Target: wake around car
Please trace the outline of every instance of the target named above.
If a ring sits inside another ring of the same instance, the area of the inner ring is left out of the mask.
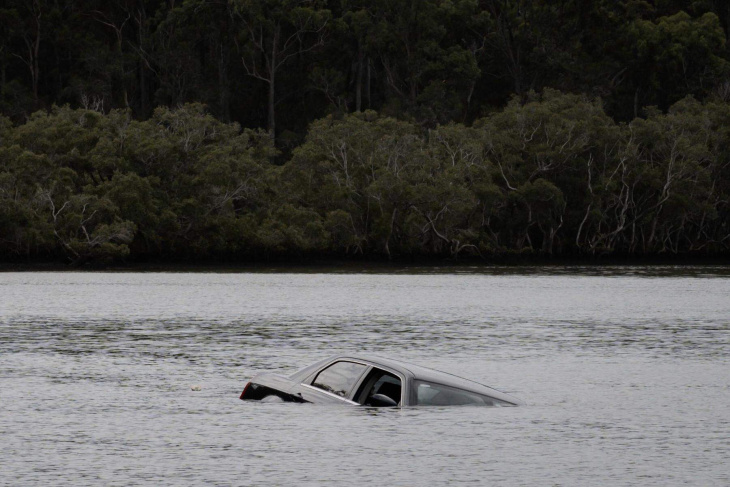
[[[457,376],[424,367],[393,360],[366,355],[338,355],[321,361],[302,369],[288,377],[271,373],[260,374],[249,380],[239,399],[267,402],[288,402],[355,405],[378,407],[438,406],[470,405],[475,406],[520,406],[523,401],[489,387]]]

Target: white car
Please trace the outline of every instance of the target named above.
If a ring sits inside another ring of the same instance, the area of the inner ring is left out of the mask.
[[[425,367],[368,355],[338,355],[321,361],[302,369],[288,377],[270,373],[260,374],[249,380],[239,399],[275,402],[323,403],[379,407],[434,406],[515,406],[523,404],[519,399],[476,382]]]

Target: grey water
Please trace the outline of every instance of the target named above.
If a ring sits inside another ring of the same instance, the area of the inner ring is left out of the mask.
[[[139,273],[0,273],[0,485],[398,485],[587,485],[606,486],[730,485],[730,268],[616,268],[420,269],[368,272]],[[237,399],[248,378],[265,370],[285,374],[335,353],[360,351],[398,358],[460,375],[511,393],[528,403],[521,408],[437,408],[381,409],[245,402]]]

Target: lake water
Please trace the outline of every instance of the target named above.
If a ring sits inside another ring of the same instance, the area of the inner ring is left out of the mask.
[[[405,270],[388,272],[154,273],[0,273],[0,485],[374,485],[422,486],[445,485],[730,486],[730,268],[621,268],[590,269],[573,268]],[[237,399],[248,378],[262,370],[290,373],[329,354],[364,351],[433,367],[482,382],[520,397],[528,405],[517,408],[417,408],[398,410],[244,402]]]

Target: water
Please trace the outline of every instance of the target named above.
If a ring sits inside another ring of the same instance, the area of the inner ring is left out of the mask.
[[[551,269],[431,272],[353,273],[0,273],[0,485],[484,485],[730,485],[730,270],[726,268],[658,268]],[[423,408],[387,410],[288,404],[258,404],[237,400],[247,378],[259,371],[288,373],[330,354],[362,350],[446,370],[502,389],[528,402],[521,408]]]

